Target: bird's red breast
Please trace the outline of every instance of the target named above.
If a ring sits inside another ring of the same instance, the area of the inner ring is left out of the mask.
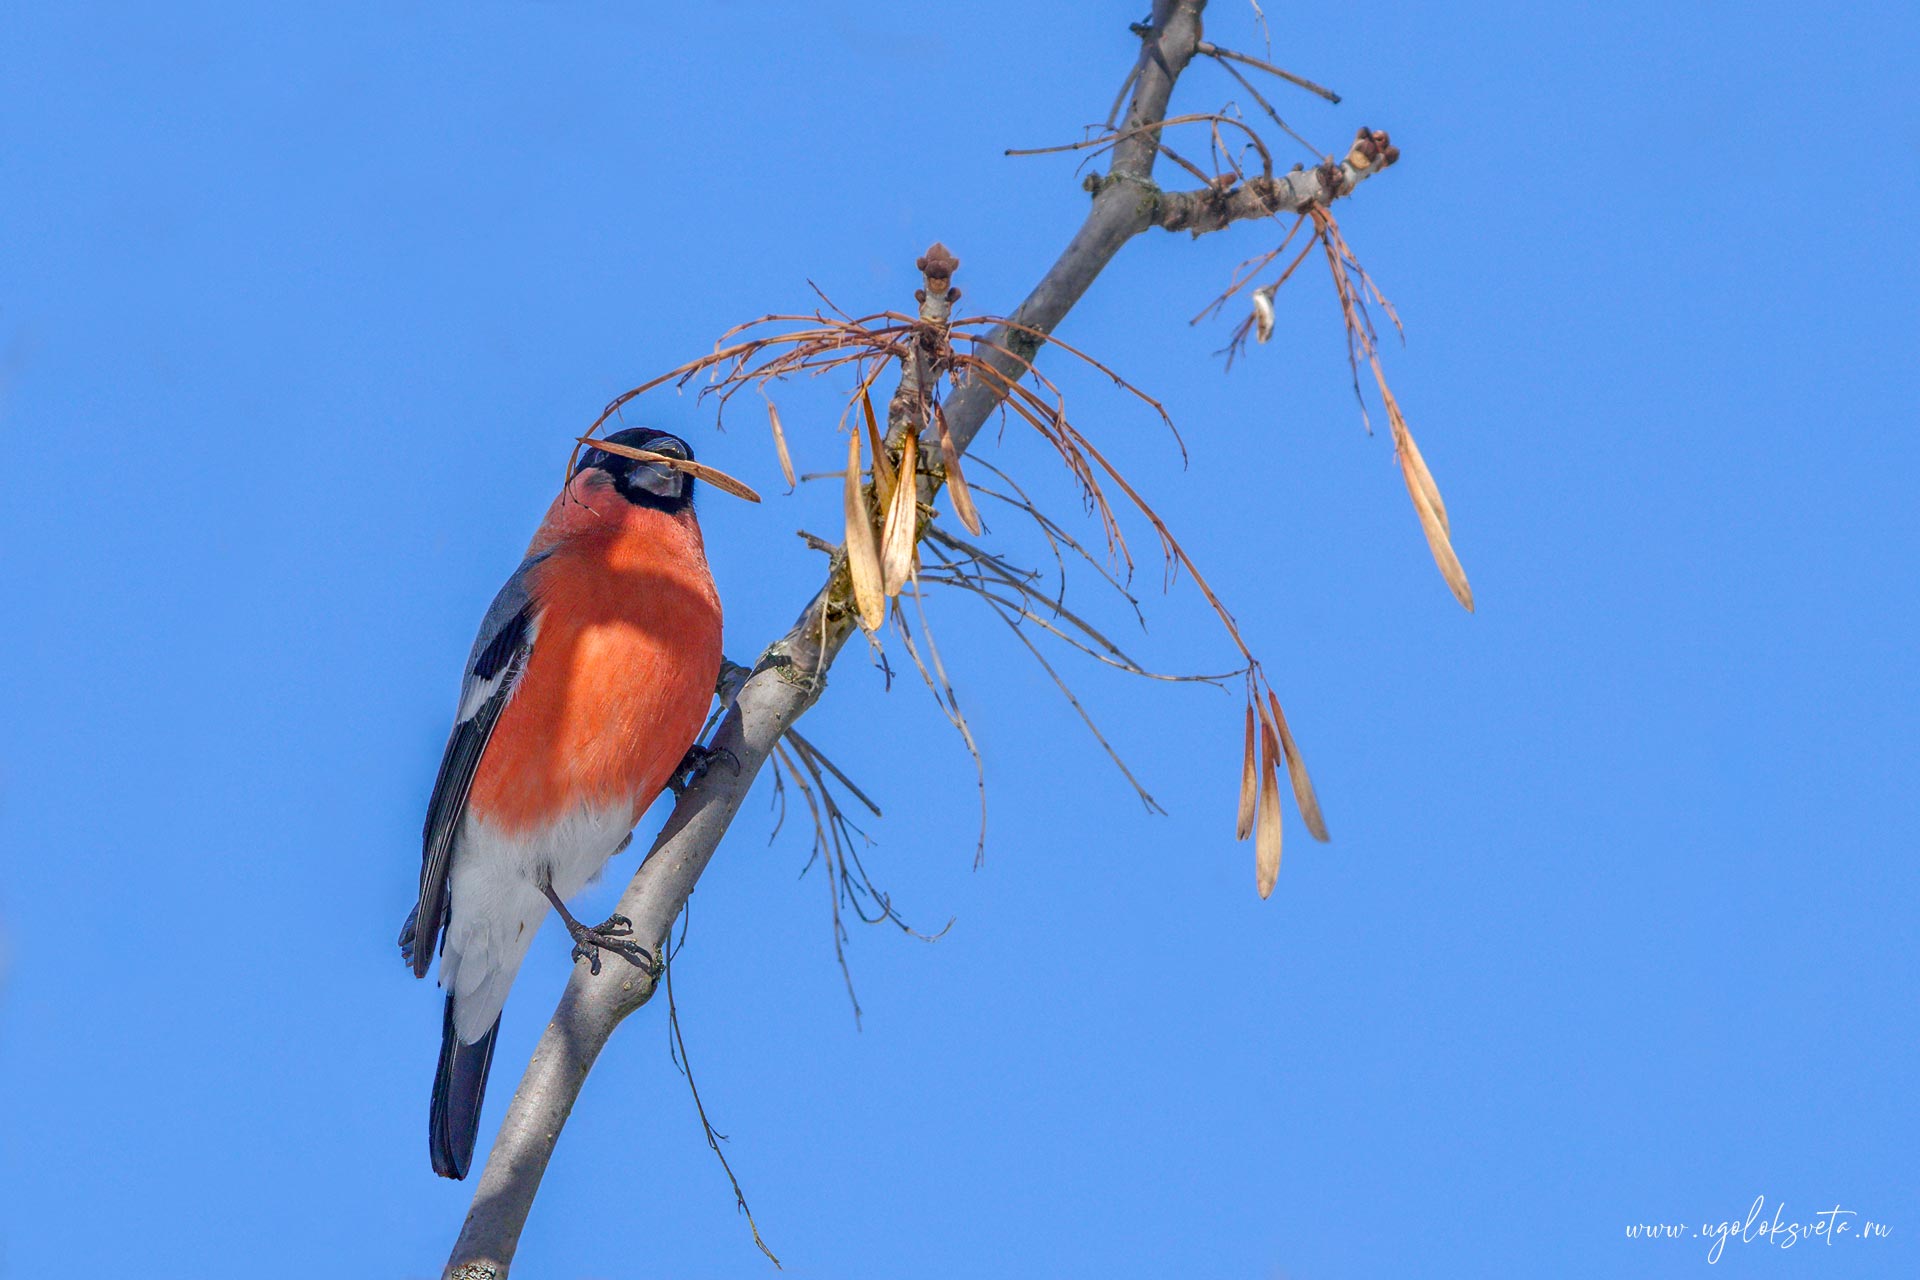
[[[658,794],[695,739],[707,713],[721,663],[721,610],[692,508],[673,514],[631,505],[613,491],[604,472],[589,469],[576,476],[556,500],[529,550],[551,552],[531,573],[530,588],[538,613],[538,631],[516,693],[505,707],[474,778],[468,805],[475,816],[512,834],[551,824],[583,804],[599,807],[630,798],[635,821]]]

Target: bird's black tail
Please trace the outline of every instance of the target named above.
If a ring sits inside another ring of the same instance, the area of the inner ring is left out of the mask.
[[[447,997],[444,1008],[442,1042],[432,1096],[430,1116],[430,1148],[434,1171],[445,1178],[462,1179],[467,1175],[474,1150],[487,1080],[500,1024],[499,1018],[481,1039],[473,1044],[461,1044],[455,1028],[452,996]]]

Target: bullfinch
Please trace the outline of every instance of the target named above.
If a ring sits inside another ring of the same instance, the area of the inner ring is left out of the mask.
[[[400,950],[416,976],[425,976],[438,945],[444,1002],[442,1039],[430,1110],[430,1152],[436,1173],[457,1180],[468,1173],[503,1005],[516,973],[550,908],[561,916],[581,957],[599,969],[602,948],[638,965],[654,963],[621,916],[589,929],[565,906],[630,839],[635,822],[682,767],[703,725],[721,666],[721,608],[693,507],[693,476],[667,466],[588,447],[547,513],[523,560],[491,603],[466,663],[454,724],[429,802],[418,902],[402,927]],[[676,436],[638,427],[607,436],[608,442],[688,461],[692,450]]]

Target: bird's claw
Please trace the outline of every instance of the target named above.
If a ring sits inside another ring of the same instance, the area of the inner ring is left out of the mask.
[[[728,748],[712,748],[696,744],[689,748],[667,783],[668,788],[678,801],[685,791],[708,772],[716,759],[723,757],[729,762],[735,774],[739,774],[741,766],[737,756]]]
[[[578,926],[569,930],[575,944],[570,957],[575,962],[586,958],[592,975],[597,976],[601,973],[600,950],[606,949],[653,975],[656,969],[656,961],[650,949],[630,940],[632,925],[629,918],[616,914],[597,927]]]

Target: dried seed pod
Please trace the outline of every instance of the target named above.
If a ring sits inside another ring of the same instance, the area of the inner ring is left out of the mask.
[[[878,427],[868,387],[862,386],[861,393],[865,425],[868,438],[868,447],[873,457],[873,475],[878,509],[884,511],[889,508],[895,485],[895,474]]]
[[[886,605],[880,565],[870,518],[862,495],[860,445],[859,431],[850,433],[844,500],[846,527],[846,548],[851,582],[861,625],[869,632],[876,630],[885,622]]]
[[[777,407],[772,401],[768,399],[767,404],[771,432],[781,470],[791,493],[797,486],[797,479],[790,455],[781,420]]]
[[[1327,842],[1329,837],[1304,760],[1292,736],[1276,695],[1269,688],[1268,699],[1281,750],[1287,767],[1293,792],[1304,823],[1313,837],[1320,842]]]
[[[979,537],[983,528],[968,485],[961,470],[960,457],[952,437],[942,408],[935,404],[935,413],[946,486],[951,496],[956,515],[971,534]]]
[[[1468,612],[1475,610],[1472,591],[1463,567],[1452,547],[1443,508],[1437,509],[1429,495],[1430,475],[1424,475],[1424,464],[1417,473],[1412,449],[1396,449],[1396,455],[1409,493],[1435,561],[1452,593]]]
[[[694,476],[733,496],[757,503],[762,501],[757,492],[739,480],[713,467],[688,459],[680,458],[588,436],[578,437],[578,442],[604,452],[640,461],[656,464]]]
[[[904,438],[896,487],[886,513],[881,544],[881,563],[883,587],[887,597],[896,596],[904,586],[913,567],[917,533],[918,499],[916,476],[917,464],[917,437],[909,432]]]
[[[1409,430],[1404,423],[1404,419],[1396,422],[1397,443],[1406,456],[1406,464],[1411,467],[1416,480],[1434,511],[1441,527],[1450,540],[1450,521],[1439,491]]]
[[[1252,832],[1255,816],[1257,786],[1255,728],[1255,714],[1253,704],[1246,706],[1242,773],[1236,823],[1236,840],[1245,840]]]
[[[1269,341],[1274,328],[1275,314],[1272,300],[1273,292],[1271,288],[1264,288],[1253,291],[1252,304],[1254,314],[1256,339],[1263,344]]]
[[[1256,845],[1256,877],[1259,896],[1264,899],[1270,896],[1276,882],[1281,859],[1282,827],[1275,758],[1279,752],[1271,731],[1262,734],[1261,777],[1258,798]]]

